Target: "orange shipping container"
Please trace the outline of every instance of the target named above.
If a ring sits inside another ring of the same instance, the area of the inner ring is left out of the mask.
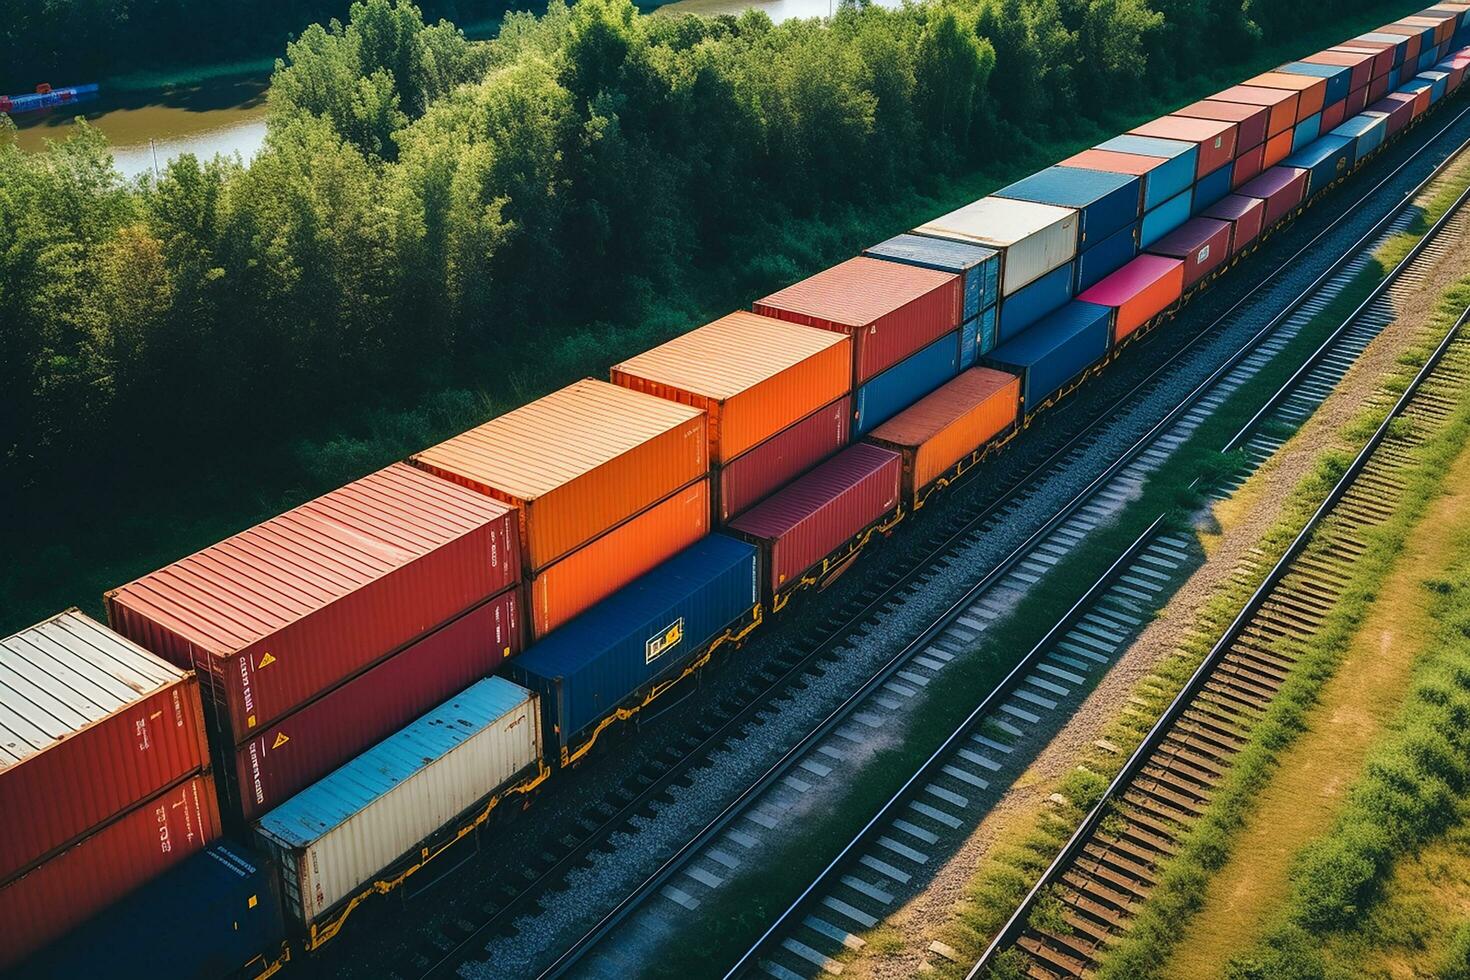
[[[911,505],[917,505],[923,492],[955,466],[1016,422],[1019,408],[1020,379],[1014,375],[983,367],[972,368],[875,429],[867,440],[897,451],[903,456],[903,495]]]
[[[851,340],[847,335],[791,323],[739,310],[611,368],[612,383],[706,411],[711,463],[720,465],[849,392],[852,369]]]
[[[1289,131],[1271,138],[1266,144],[1265,152],[1262,162],[1262,170],[1275,166],[1291,154],[1293,133]]]
[[[1275,136],[1283,132],[1289,132],[1295,125],[1300,97],[1297,92],[1283,89],[1243,85],[1237,85],[1209,97],[1213,101],[1232,102],[1269,108],[1268,137]]]
[[[701,478],[698,482],[684,488],[580,548],[538,573],[531,581],[533,631],[537,640],[703,537],[709,530],[712,509],[708,478]]]
[[[1299,75],[1282,72],[1268,72],[1247,80],[1244,84],[1251,87],[1264,87],[1298,92],[1299,96],[1296,119],[1298,123],[1321,111],[1324,106],[1327,87],[1327,79],[1313,76]]]
[[[536,572],[708,472],[707,435],[704,411],[599,381],[585,379],[411,457],[414,465],[518,507],[523,558],[527,572]]]

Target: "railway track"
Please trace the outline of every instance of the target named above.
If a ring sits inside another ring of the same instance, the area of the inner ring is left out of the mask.
[[[1129,927],[1157,883],[1161,870],[1209,805],[1214,793],[1294,665],[1302,647],[1328,615],[1350,580],[1350,568],[1366,549],[1365,533],[1391,519],[1405,489],[1400,473],[1413,463],[1412,449],[1449,421],[1470,379],[1470,313],[1467,309],[1389,412],[1372,437],[1166,711],[968,976],[979,979],[1005,955],[1008,969],[1018,968],[1038,980],[1088,976],[1108,949]],[[1046,925],[1030,923],[1030,914],[1042,896],[1054,896],[1061,913],[1047,915]]]
[[[1168,370],[1226,324],[1243,306],[1350,216],[1345,213],[1264,275],[1241,300],[1118,397],[1090,423],[1074,434],[1058,434],[1008,492],[978,495],[954,509],[956,515],[913,550],[922,557],[884,573],[825,619],[814,634],[795,643],[789,652],[773,655],[750,682],[724,696],[693,735],[673,742],[637,776],[636,785],[617,789],[581,818],[575,831],[564,835],[517,875],[502,880],[490,896],[391,966],[391,973],[404,977],[446,976],[476,958],[494,936],[515,933],[517,917],[535,912],[543,896],[556,894],[569,874],[609,848],[609,839],[668,799],[671,791],[691,783],[690,773],[758,720],[780,699],[837,659],[838,651],[928,585],[945,562],[1025,504],[1039,482],[1085,453],[1125,407],[1155,386]],[[1136,459],[1147,451],[1142,439],[1127,453],[1021,546],[996,565],[979,585],[1022,588],[1068,551],[1113,508],[1127,501],[1127,482],[1136,483],[1150,461]],[[591,932],[569,948],[545,973],[559,973],[573,964],[631,910],[664,885],[677,868],[668,863],[656,873],[658,889],[646,881]],[[858,692],[871,695],[889,683],[906,686],[898,674],[917,654],[905,647]],[[1467,113],[1463,110],[1424,145],[1362,196],[1366,201],[1441,139]],[[1319,288],[1340,278],[1350,256],[1369,241],[1376,241],[1390,226],[1390,215],[1317,280]],[[1265,328],[1215,378],[1270,338],[1288,315],[1314,293],[1310,290]],[[856,712],[858,694],[841,711],[846,718]],[[801,760],[793,759],[771,783]],[[1164,421],[1175,422],[1185,406]],[[889,689],[880,697],[903,697]]]

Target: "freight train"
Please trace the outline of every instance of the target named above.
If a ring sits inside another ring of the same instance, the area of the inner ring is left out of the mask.
[[[165,946],[176,974],[265,976],[332,939],[361,903],[394,890],[509,806],[525,805],[555,772],[585,760],[609,732],[748,635],[803,590],[828,583],[862,552],[1055,405],[1462,84],[1470,59],[1470,3],[1454,1],[1248,80],[1073,157],[612,368],[609,382],[584,380],[107,593],[107,628],[72,609],[0,642],[0,806],[8,829],[0,844],[0,969],[60,978],[148,965]]]

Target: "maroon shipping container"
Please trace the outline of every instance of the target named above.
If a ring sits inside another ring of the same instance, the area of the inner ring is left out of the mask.
[[[1414,96],[1401,93],[1391,93],[1390,95],[1370,106],[1369,110],[1387,115],[1386,134],[1389,138],[1404,128],[1413,118]]]
[[[1319,124],[1321,133],[1326,134],[1341,124],[1346,115],[1346,100],[1344,99],[1326,106],[1322,111]]]
[[[1241,156],[1265,142],[1270,114],[1269,107],[1243,103],[1203,100],[1177,110],[1173,115],[1237,123],[1236,157]]]
[[[1150,245],[1145,252],[1182,260],[1184,264],[1183,288],[1189,289],[1230,257],[1231,223],[1201,215],[1192,219]]]
[[[1263,170],[1267,144],[1263,143],[1246,151],[1236,159],[1232,173],[1232,189],[1236,188],[1254,178]]]
[[[233,752],[233,780],[221,775],[221,791],[227,806],[251,822],[453,695],[495,671],[506,659],[522,650],[523,613],[519,586],[513,587],[268,727]]]
[[[1261,199],[1232,193],[1203,211],[1202,216],[1229,222],[1232,226],[1230,251],[1232,256],[1247,248],[1258,239],[1263,229],[1265,205]]]
[[[1376,102],[1383,98],[1389,91],[1389,76],[1381,76],[1376,78],[1369,84],[1367,94],[1367,100],[1369,104]]]
[[[1276,166],[1268,169],[1256,178],[1239,188],[1238,193],[1246,196],[1258,198],[1265,202],[1263,226],[1269,229],[1303,202],[1309,171],[1290,167]]]
[[[901,454],[865,442],[851,446],[730,523],[729,529],[761,546],[769,593],[767,598],[793,586],[808,571],[848,543],[855,536],[898,508],[902,473]]]
[[[1355,88],[1366,85],[1370,81],[1376,54],[1368,52],[1346,52],[1329,49],[1322,52],[1304,57],[1301,61],[1306,63],[1350,68],[1349,88]]]
[[[848,444],[851,425],[851,397],[845,396],[796,422],[740,455],[718,470],[716,511],[720,523],[725,523],[757,503]]]
[[[1366,85],[1351,92],[1346,100],[1345,117],[1349,119],[1363,111],[1367,106],[1368,89]]]
[[[507,504],[404,464],[395,464],[107,594],[106,603],[111,626],[176,665],[199,669],[207,700],[215,703],[213,723],[233,746],[335,684],[519,580],[520,560],[516,511]]]
[[[203,774],[140,805],[0,889],[0,970],[5,970],[210,844],[220,835],[220,824],[212,779]],[[161,971],[166,966],[167,950],[159,950]],[[190,910],[181,908],[176,914],[186,917]]]
[[[854,343],[854,388],[958,327],[962,310],[963,278],[954,274],[866,257],[856,257],[757,301],[752,308],[758,314],[851,335]]]
[[[0,882],[4,882],[104,822],[204,767],[208,752],[197,678],[159,659],[76,610],[70,610],[0,641],[0,811],[4,832],[0,834]]]

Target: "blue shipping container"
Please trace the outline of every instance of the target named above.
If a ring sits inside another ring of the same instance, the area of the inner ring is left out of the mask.
[[[1282,161],[1281,166],[1303,169],[1310,171],[1306,195],[1310,197],[1350,171],[1353,165],[1355,140],[1350,137],[1329,134],[1303,150],[1293,154]]]
[[[1327,80],[1327,85],[1324,104],[1329,106],[1345,99],[1349,93],[1351,71],[1350,67],[1300,62],[1291,62],[1275,70],[1279,72],[1323,78]]]
[[[1438,59],[1438,48],[1427,48],[1421,52],[1417,60],[1417,69],[1421,72],[1428,68],[1432,67]]]
[[[278,899],[274,891],[275,872],[248,847],[223,841],[190,858],[94,918],[24,966],[21,975],[42,980],[72,980],[85,977],[154,980],[161,976],[190,980],[237,975],[256,976],[281,956],[284,928]]]
[[[855,440],[957,376],[959,372],[959,343],[956,334],[948,334],[869,380],[856,390],[852,436]]]
[[[961,372],[974,366],[979,356],[993,349],[997,341],[997,309],[993,306],[988,308],[977,317],[967,320],[960,328],[960,345],[959,368]]]
[[[1365,114],[1354,117],[1335,128],[1330,135],[1345,137],[1354,141],[1354,159],[1355,165],[1377,150],[1385,141],[1387,117],[1382,115]]]
[[[1191,215],[1197,215],[1230,193],[1234,166],[1233,162],[1218,168],[1198,181],[1193,190]]]
[[[1079,215],[1079,237],[1077,249],[1081,251],[1104,239],[1138,218],[1141,196],[1139,177],[1132,175],[1060,166],[1053,166],[995,192],[994,196],[1076,209]]]
[[[1022,412],[1032,412],[1048,398],[1106,354],[1110,346],[1112,309],[1084,301],[1073,301],[1038,323],[1018,337],[1002,345],[982,360],[985,364],[1022,377]]]
[[[1439,101],[1447,93],[1449,76],[1446,72],[1434,71],[1423,71],[1417,77],[1422,80],[1432,82],[1431,103]]]
[[[1074,295],[1083,291],[1124,265],[1138,254],[1138,241],[1140,222],[1135,222],[1082,253],[1075,262],[1077,273],[1073,291]]]
[[[1014,337],[1035,322],[1063,305],[1071,298],[1075,274],[1074,264],[1069,262],[1005,298],[1000,305],[998,320],[998,342],[1002,343]]]
[[[1195,143],[1126,134],[1097,145],[1097,149],[1165,159],[1168,162],[1150,172],[1144,184],[1143,207],[1145,211],[1151,210],[1180,193],[1188,190],[1195,179],[1198,149]]]
[[[1390,90],[1397,90],[1399,83],[1402,78],[1402,66],[1396,65],[1390,71],[1388,76],[1389,80],[1388,86]]]
[[[1191,216],[1192,190],[1187,190],[1146,214],[1141,224],[1140,239],[1140,248],[1146,248],[1187,221]]]
[[[1307,146],[1320,137],[1321,113],[1317,113],[1297,124],[1293,131],[1292,144],[1292,151],[1295,152]]]
[[[557,738],[562,749],[636,693],[661,678],[677,673],[692,657],[758,605],[760,580],[756,546],[722,534],[711,534],[597,604],[505,664],[504,674],[541,696],[547,751]]]
[[[962,319],[968,320],[978,315],[981,310],[994,304],[998,300],[999,286],[1000,254],[997,250],[975,244],[908,234],[902,234],[865,250],[864,255],[896,262],[958,274],[964,277]]]

